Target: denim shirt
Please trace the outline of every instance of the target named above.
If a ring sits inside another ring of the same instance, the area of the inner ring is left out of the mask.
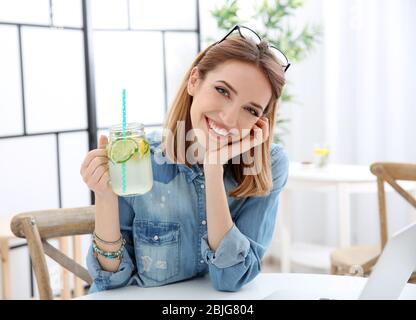
[[[221,291],[236,291],[256,277],[261,272],[261,260],[272,239],[277,217],[278,201],[279,194],[286,183],[288,175],[288,156],[281,146],[273,144],[270,152],[273,182],[273,188],[268,196],[238,199],[227,195],[228,204],[234,225],[223,238],[215,252],[208,245],[207,234],[206,199],[203,170],[196,164],[190,168],[182,164],[174,164],[168,161],[162,164],[155,158],[161,155],[160,144],[160,134],[154,132],[147,136],[150,144],[154,184],[150,192],[142,195],[131,197],[118,197],[120,226],[122,235],[126,241],[124,253],[117,272],[107,272],[102,269],[90,246],[87,258],[88,271],[94,281],[89,293],[135,284],[144,287],[162,286],[171,283],[202,276],[207,273],[214,288]],[[228,170],[224,169],[224,185],[227,193],[238,185]]]

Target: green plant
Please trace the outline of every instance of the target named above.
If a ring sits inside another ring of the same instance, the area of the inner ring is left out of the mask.
[[[306,58],[320,40],[322,33],[320,26],[306,24],[297,31],[291,26],[289,18],[293,17],[297,10],[304,5],[304,0],[268,0],[256,1],[253,10],[253,14],[247,19],[242,19],[239,15],[240,8],[238,0],[225,0],[223,5],[212,10],[210,14],[215,18],[218,28],[225,33],[237,24],[244,24],[252,22],[256,23],[256,32],[264,39],[278,48],[285,53],[291,63],[295,65]],[[277,119],[276,126],[277,130],[274,134],[274,142],[283,142],[282,137],[289,132],[286,125],[291,120],[280,117],[280,111],[282,107],[290,102],[300,104],[290,92],[290,82],[288,82],[284,90],[280,101],[279,112]]]

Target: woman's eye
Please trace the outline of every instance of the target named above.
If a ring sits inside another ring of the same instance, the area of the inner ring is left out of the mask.
[[[225,97],[230,97],[229,93],[226,89],[219,87],[214,88],[222,95],[227,96]]]
[[[259,117],[259,114],[256,109],[255,109],[251,107],[247,107],[246,110],[251,114],[256,117]]]

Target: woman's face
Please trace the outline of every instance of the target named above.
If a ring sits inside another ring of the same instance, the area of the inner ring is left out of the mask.
[[[272,97],[272,89],[269,81],[259,68],[252,64],[231,60],[222,64],[207,74],[204,80],[199,79],[198,69],[194,68],[188,83],[188,92],[193,98],[191,109],[191,120],[193,128],[199,142],[205,150],[217,148],[242,139],[250,133],[250,131],[262,115]]]

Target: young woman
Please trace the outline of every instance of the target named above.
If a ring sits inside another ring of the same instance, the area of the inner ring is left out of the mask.
[[[88,187],[95,192],[96,216],[94,241],[87,258],[88,269],[94,281],[91,292],[135,284],[144,287],[159,286],[208,274],[214,289],[225,291],[236,291],[256,277],[261,270],[261,262],[275,230],[279,194],[287,181],[288,161],[285,151],[271,140],[277,113],[277,103],[285,83],[284,74],[290,64],[281,52],[260,39],[256,33],[246,27],[236,26],[220,41],[210,46],[198,55],[186,75],[164,124],[163,138],[149,135],[154,183],[150,192],[136,197],[119,197],[112,191],[108,170],[108,161],[105,148],[108,141],[106,136],[100,136],[99,148],[88,153],[81,167],[81,174]],[[112,252],[110,260],[107,252]]]

